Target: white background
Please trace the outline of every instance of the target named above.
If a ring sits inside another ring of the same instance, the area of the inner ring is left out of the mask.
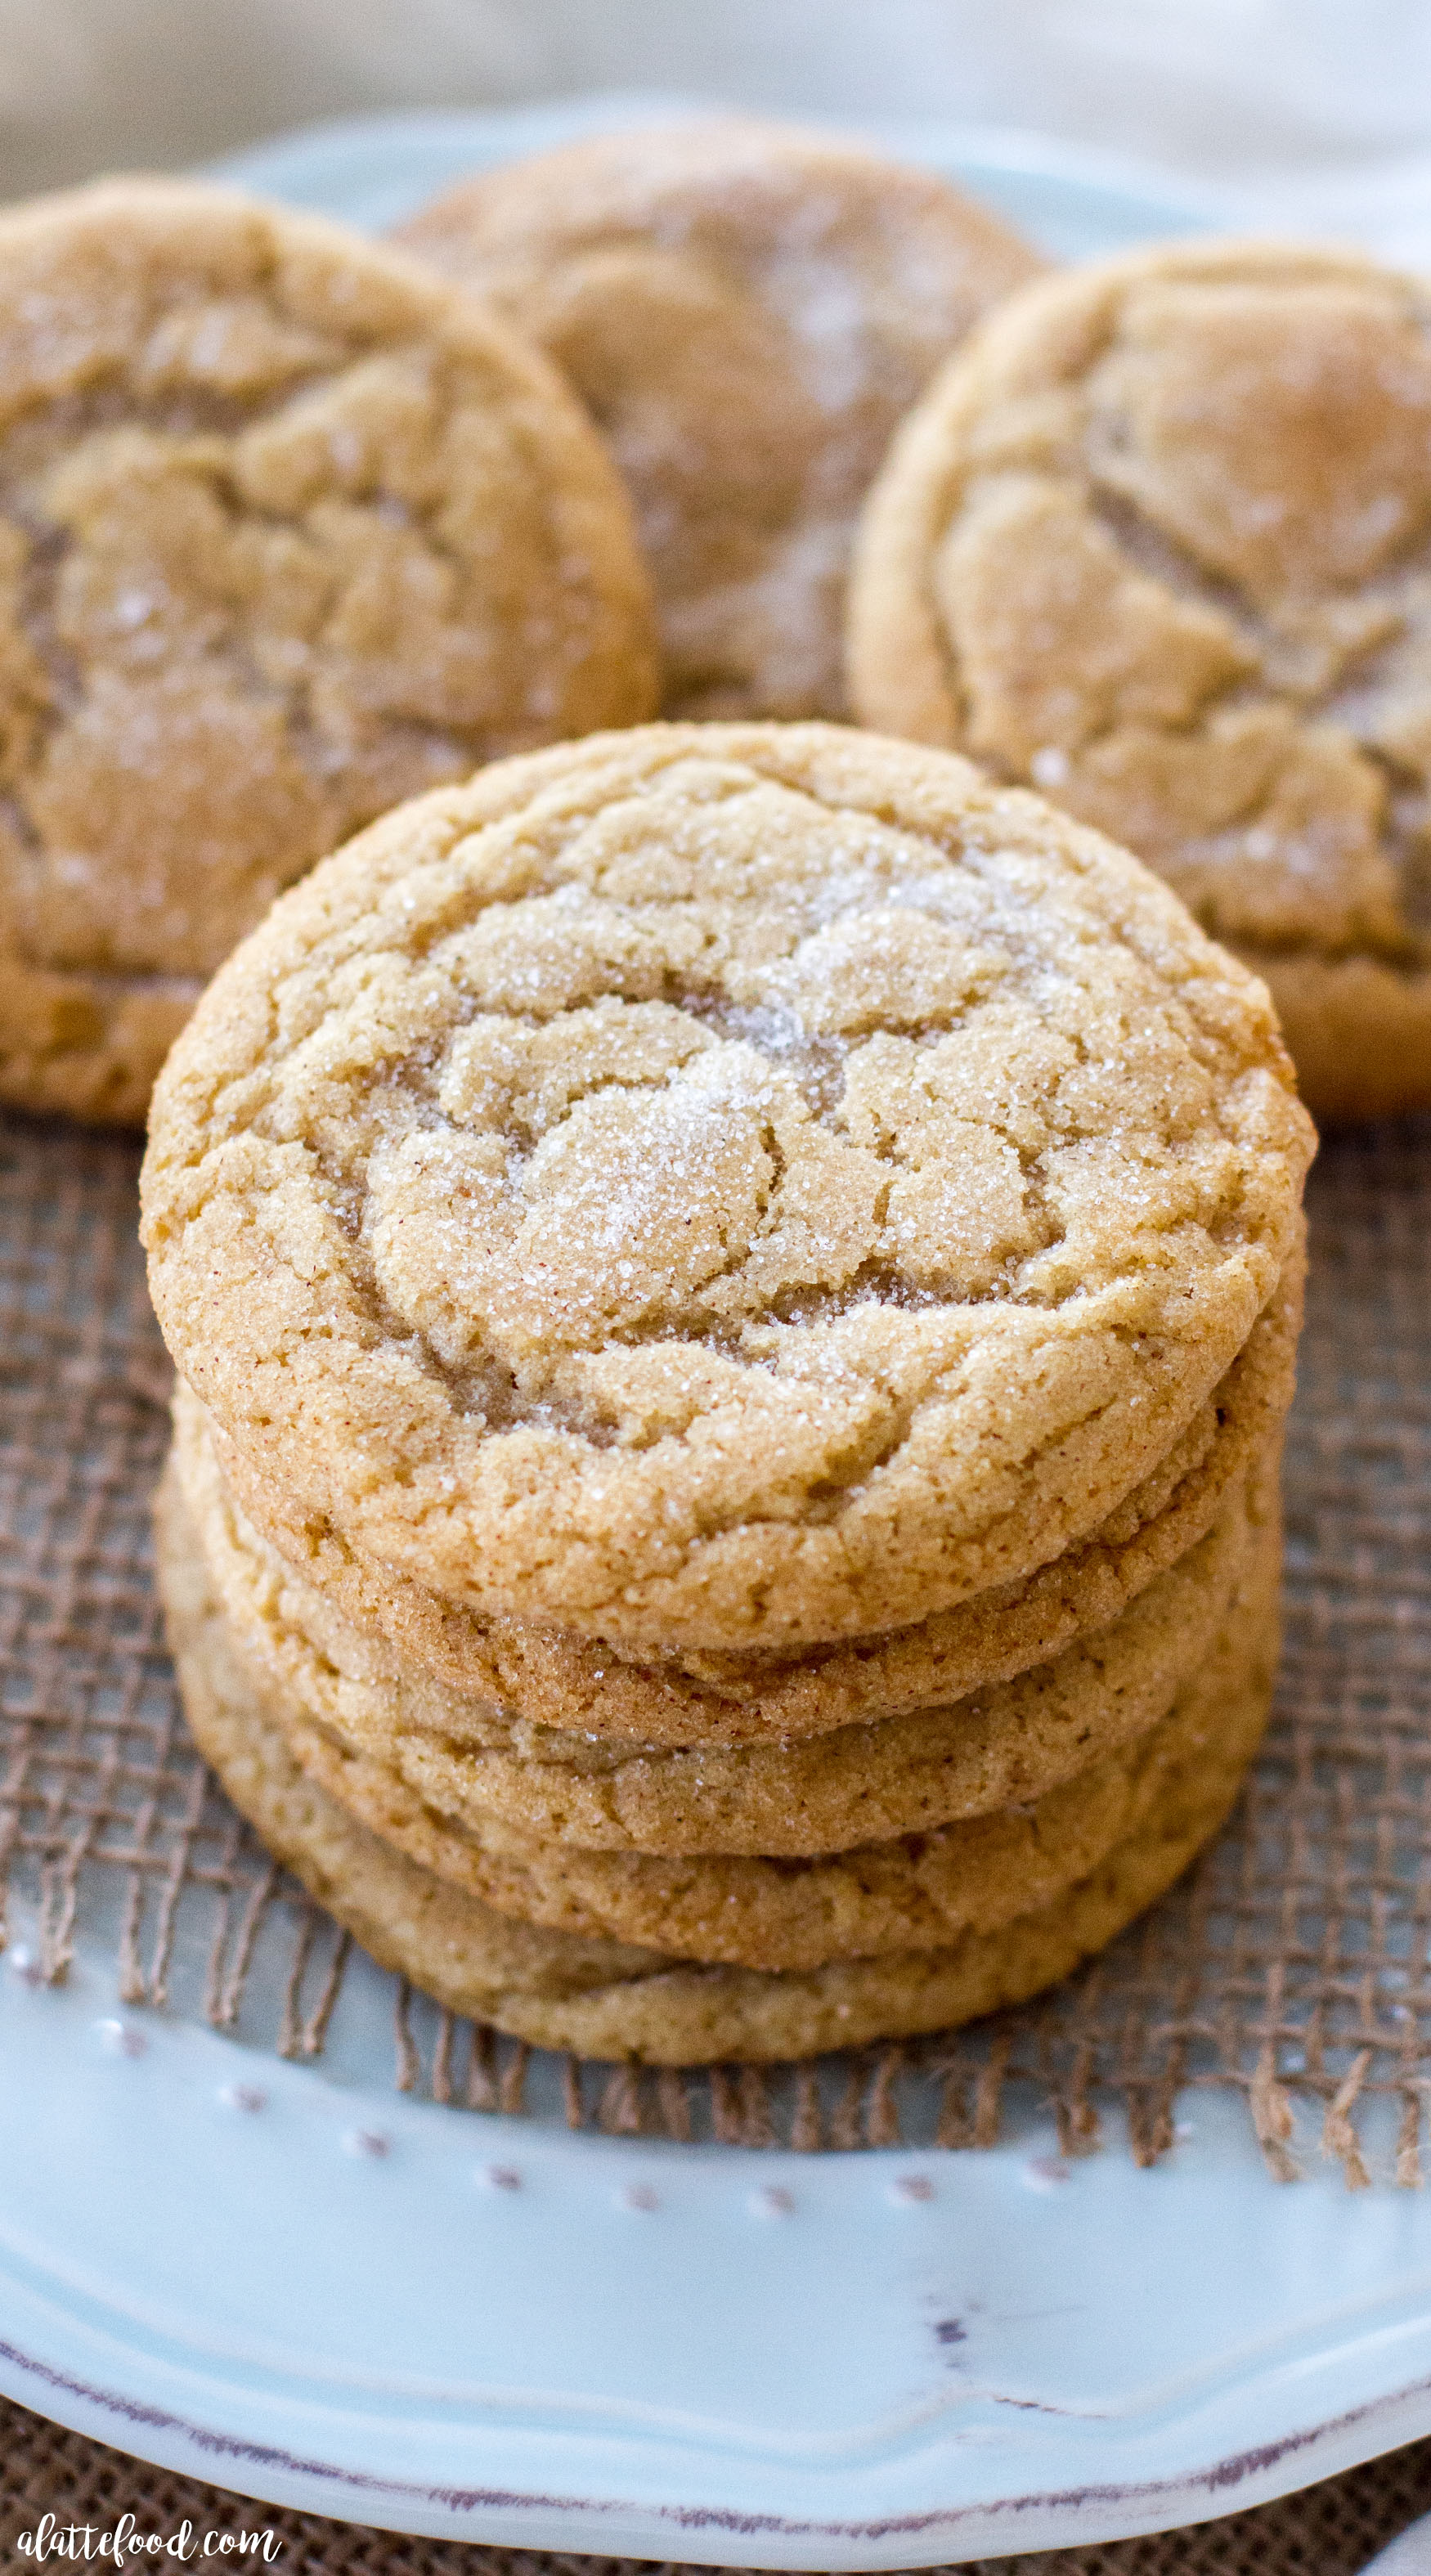
[[[112,167],[179,166],[308,119],[403,107],[494,105],[595,89],[655,89],[855,121],[939,118],[982,129],[1019,129],[1192,186],[1235,220],[1318,222],[1431,264],[1431,0],[0,0],[0,195],[14,196]]]

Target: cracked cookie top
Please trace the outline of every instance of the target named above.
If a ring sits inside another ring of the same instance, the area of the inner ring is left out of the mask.
[[[1368,956],[1413,973],[1431,967],[1431,290],[1352,254],[1268,245],[1195,243],[1108,262],[1026,289],[943,372],[902,431],[868,506],[850,609],[851,685],[865,720],[970,752],[1007,779],[1033,781],[1065,808],[1127,843],[1168,878],[1211,931],[1258,955]]]
[[[509,762],[388,816],[288,895],[217,976],[158,1086],[145,1174],[145,1227],[157,1310],[177,1362],[238,1448],[367,1551],[458,1601],[603,1637],[718,1646],[808,1642],[906,1623],[1042,1563],[1102,1520],[1168,1449],[1244,1343],[1292,1247],[1311,1136],[1264,993],[1133,860],[1028,796],[991,789],[961,760],[827,726],[655,726]]]
[[[621,486],[578,408],[546,362],[415,264],[325,223],[185,182],[122,179],[0,217],[0,951],[37,969],[124,980],[204,978],[280,889],[377,811],[493,756],[650,711],[654,682],[649,603]]]
[[[659,600],[666,713],[684,718],[839,716],[845,711],[840,642],[844,582],[855,515],[900,417],[975,318],[1044,264],[1014,232],[933,174],[900,167],[839,138],[748,118],[721,115],[581,142],[466,181],[405,224],[399,238],[442,271],[489,297],[554,357],[589,407],[629,487]]]

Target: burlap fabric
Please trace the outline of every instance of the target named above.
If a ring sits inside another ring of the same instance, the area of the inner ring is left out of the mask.
[[[111,2531],[127,2511],[142,2530],[170,2537],[188,2520],[197,2534],[271,2532],[278,2545],[268,2563],[288,2576],[682,2576],[682,2570],[640,2562],[552,2555],[402,2537],[274,2508],[133,2461],[0,2401],[0,2565],[7,2572],[34,2566],[19,2542],[49,2511],[58,2523]],[[1431,2506],[1431,2441],[1421,2442],[1274,2504],[1157,2537],[967,2564],[963,2576],[1356,2576],[1373,2554]]]
[[[1420,2184],[1431,2055],[1431,1292],[1431,1121],[1331,1142],[1313,1173],[1310,1309],[1288,1465],[1287,1637],[1275,1727],[1235,1822],[1206,1860],[1162,1907],[1050,2000],[958,2038],[773,2073],[729,2067],[691,2078],[545,2060],[390,1983],[395,2082],[444,2100],[608,2127],[801,2147],[992,2142],[1011,2098],[1051,2104],[1065,2154],[1093,2150],[1110,2104],[1120,2104],[1140,2163],[1168,2149],[1178,2097],[1207,2086],[1240,2095],[1269,2166],[1284,2179],[1327,2152],[1357,2188],[1380,2166],[1404,2186]],[[209,1782],[183,1731],[150,1590],[148,1502],[167,1434],[168,1365],[149,1309],[134,1228],[137,1151],[130,1143],[15,1121],[0,1132],[0,1872],[42,1978],[60,1975],[77,1939],[112,1947],[125,2000],[169,2004],[292,2056],[321,2051],[353,1959],[349,1944],[275,1869]]]

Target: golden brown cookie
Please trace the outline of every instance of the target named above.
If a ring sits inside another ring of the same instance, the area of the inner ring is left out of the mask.
[[[399,238],[449,276],[489,297],[559,363],[595,418],[631,492],[659,603],[667,712],[688,717],[842,715],[839,624],[853,517],[901,415],[978,315],[1043,265],[1029,247],[994,217],[934,176],[898,166],[840,138],[729,115],[577,143],[465,182],[404,225]]]
[[[1270,1664],[1240,1676],[1209,1672],[1206,1697],[1216,1704],[1217,1749],[1168,1767],[1158,1804],[1136,1837],[1049,1906],[1027,1912],[994,1935],[969,1934],[945,1949],[845,1962],[797,1975],[697,1966],[608,1941],[586,1941],[505,1918],[403,1857],[356,1821],[296,1766],[277,1715],[234,1654],[198,1550],[186,1541],[172,1476],[161,1490],[158,1516],[160,1581],[189,1724],[230,1795],[271,1847],[374,1956],[446,2004],[537,2044],[599,2057],[681,2065],[732,2059],[779,2060],[873,2039],[933,2031],[1020,2001],[1066,1974],[1164,1891],[1222,1823],[1265,1724]]]
[[[1233,1362],[1293,1252],[1311,1133],[1263,992],[1132,859],[1030,797],[990,790],[967,763],[832,727],[642,728],[506,763],[390,815],[285,897],[214,979],[159,1084],[143,1183],[152,1291],[174,1359],[235,1445],[359,1549],[468,1607],[608,1638],[732,1646],[795,1645],[907,1623],[1031,1571],[1092,1531],[1166,1454]]]
[[[1152,1472],[1091,1536],[1045,1567],[911,1626],[789,1656],[690,1651],[638,1661],[582,1638],[466,1611],[351,1549],[324,1515],[292,1507],[215,1426],[181,1379],[173,1400],[176,1455],[189,1490],[198,1493],[217,1466],[256,1531],[293,1569],[304,1589],[353,1626],[379,1631],[404,1669],[425,1676],[444,1694],[514,1706],[539,1725],[603,1741],[712,1747],[803,1737],[883,1719],[959,1697],[1053,1658],[1085,1631],[1109,1626],[1144,1587],[1204,1538],[1251,1464],[1275,1449],[1293,1390],[1305,1262],[1300,1240],[1273,1297],[1223,1381]]]
[[[941,373],[900,433],[865,511],[850,599],[848,668],[862,721],[969,752],[1005,779],[1031,781],[1067,810],[1137,850],[1269,982],[1311,1107],[1328,1118],[1378,1115],[1431,1101],[1431,288],[1346,251],[1197,241],[1103,262],[1021,292]]]
[[[658,1856],[550,1843],[486,1816],[455,1818],[428,1802],[384,1755],[356,1751],[317,1725],[284,1693],[274,1699],[295,1758],[320,1785],[381,1837],[496,1910],[551,1929],[659,1948],[683,1957],[768,1970],[807,1970],[837,1959],[942,1947],[967,1930],[992,1931],[1091,1872],[1115,1845],[1135,1835],[1158,1798],[1165,1763],[1205,1743],[1208,1714],[1201,1697],[1208,1666],[1264,1650],[1275,1636],[1281,1530],[1265,1525],[1247,1559],[1217,1642],[1166,1715],[1129,1744],[1100,1755],[1055,1789],[1010,1808],[828,1855]],[[242,1659],[247,1640],[232,1626],[229,1635]],[[1186,1703],[1195,1683],[1196,1729]]]
[[[670,1749],[616,1743],[534,1724],[522,1709],[459,1696],[402,1665],[378,1631],[355,1629],[258,1537],[228,1493],[212,1452],[183,1445],[174,1454],[183,1500],[232,1633],[264,1684],[344,1752],[390,1768],[425,1807],[481,1840],[493,1823],[548,1845],[673,1857],[704,1854],[817,1856],[926,1829],[1033,1800],[1161,1720],[1220,1629],[1253,1543],[1251,1518],[1276,1514],[1276,1451],[1228,1501],[1209,1535],[1146,1588],[1115,1622],[1008,1682],[965,1699],[793,1741]]]
[[[418,264],[317,219],[182,181],[125,178],[0,215],[0,1098],[115,1123],[142,1123],[154,1074],[208,975],[279,890],[377,811],[495,755],[649,713],[656,688],[651,605],[623,488],[579,407],[548,362]]]

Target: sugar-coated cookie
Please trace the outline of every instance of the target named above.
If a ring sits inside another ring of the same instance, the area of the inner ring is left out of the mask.
[[[182,181],[125,178],[0,214],[0,1099],[116,1123],[142,1123],[154,1074],[208,975],[279,890],[359,825],[394,802],[495,755],[651,712],[655,682],[653,613],[623,488],[581,409],[545,359],[415,262],[317,219]]]
[[[868,1634],[1025,1575],[1093,1530],[1165,1455],[1242,1348],[1299,1238],[1301,1183],[1313,1140],[1263,991],[1134,860],[1032,798],[994,790],[950,755],[816,725],[641,728],[509,762],[392,813],[286,896],[215,977],[157,1089],[143,1188],[151,1286],[171,1353],[227,1436],[360,1549],[463,1604],[602,1637],[746,1647]]]
[[[659,602],[667,713],[685,716],[837,716],[845,712],[839,647],[843,589],[854,516],[901,414],[981,312],[1043,265],[1008,227],[935,176],[892,164],[844,139],[726,115],[577,143],[465,182],[406,223],[400,239],[455,280],[488,296],[551,353],[590,408],[631,491]]]
[[[1194,241],[1081,268],[1022,290],[944,368],[900,432],[864,514],[850,599],[849,662],[853,698],[863,722],[969,752],[1005,779],[1027,781],[1142,855],[1269,982],[1310,1106],[1329,1119],[1375,1115],[1431,1103],[1431,287],[1347,251]]]

